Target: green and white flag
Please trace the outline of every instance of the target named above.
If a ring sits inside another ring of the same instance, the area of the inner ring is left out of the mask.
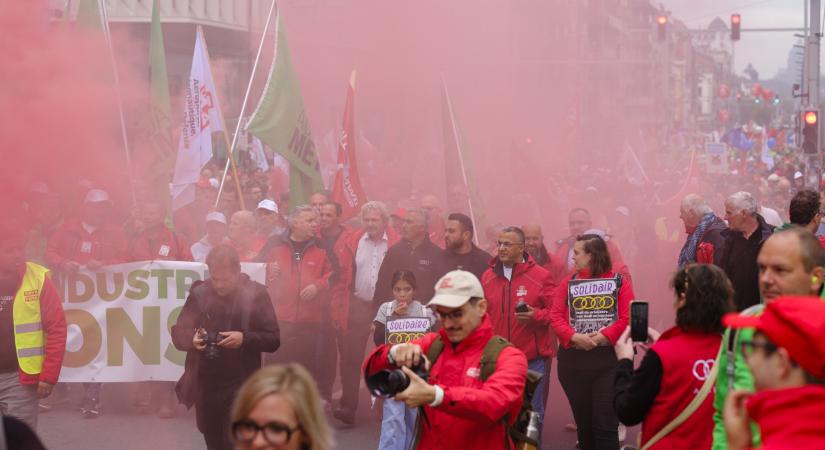
[[[289,51],[285,30],[281,23],[279,11],[276,23],[276,38],[275,53],[267,82],[261,98],[246,127],[247,131],[284,157],[290,164],[290,208],[307,202],[309,196],[314,192],[324,189],[319,162],[304,104],[298,79],[294,69]]]

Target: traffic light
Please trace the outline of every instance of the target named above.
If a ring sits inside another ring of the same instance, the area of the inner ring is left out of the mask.
[[[740,40],[740,36],[741,28],[740,29],[741,21],[741,16],[738,14],[732,14],[730,19],[731,31],[731,40],[736,41]]]
[[[666,15],[659,15],[657,18],[657,36],[659,41],[666,41],[666,29],[668,20]]]
[[[819,152],[818,121],[818,110],[808,110],[803,112],[802,119],[802,145],[803,153],[808,154],[815,154]]]

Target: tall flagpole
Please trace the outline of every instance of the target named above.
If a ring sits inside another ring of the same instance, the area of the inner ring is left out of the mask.
[[[443,87],[447,102],[453,135],[458,155],[463,181],[467,189],[467,195],[470,218],[474,225],[478,225],[475,219],[473,207],[471,188],[468,183],[462,151],[458,136],[458,131],[456,128],[456,123],[451,100],[446,83],[446,81],[442,74],[442,79]],[[473,233],[475,244],[478,245],[478,233]]]
[[[123,104],[120,88],[120,82],[111,37],[105,0],[98,0],[98,4],[105,38],[107,45],[113,74],[121,128],[121,133],[124,147],[133,206],[136,206],[137,202],[134,181],[134,177],[130,151],[127,134]]]
[[[226,124],[222,108],[218,110],[223,132],[224,142],[228,152],[227,165],[231,165],[233,173],[233,177],[241,209],[246,209],[243,195],[232,150],[228,137]],[[203,50],[207,61],[210,61],[207,43],[203,34],[202,25],[197,25],[197,32],[200,40],[203,46]],[[220,198],[220,190],[216,202],[216,209]],[[220,96],[217,93],[217,86],[215,86],[216,96],[220,100]],[[225,179],[226,173],[226,169],[224,172],[223,179]]]
[[[217,209],[225,181],[231,162],[234,166],[232,155],[236,145],[244,115],[257,69],[258,64],[261,56],[264,43],[271,20],[273,12],[275,8],[276,0],[273,0],[269,11],[255,59],[249,81],[242,104],[235,130],[231,143],[228,143],[228,152],[230,156],[223,172],[215,205]],[[237,181],[238,178],[236,174],[234,177]],[[226,133],[226,128],[224,123],[224,129]]]

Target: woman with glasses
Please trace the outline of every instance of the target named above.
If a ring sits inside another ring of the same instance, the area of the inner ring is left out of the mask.
[[[307,370],[297,364],[271,365],[257,371],[243,385],[236,396],[232,412],[232,437],[238,450],[331,450],[333,443],[332,435],[321,406],[318,390],[315,382]]]
[[[612,347],[628,325],[630,301],[634,298],[631,280],[613,272],[611,258],[605,241],[597,234],[586,234],[577,237],[573,247],[573,255],[576,271],[565,279],[555,293],[551,310],[551,324],[561,344],[558,354],[558,377],[570,404],[577,427],[579,448],[583,450],[618,450],[618,421],[612,407],[616,358]]]
[[[721,343],[723,328],[723,316],[733,310],[733,288],[725,273],[715,265],[691,264],[676,273],[671,282],[675,295],[675,326],[659,336],[652,330],[649,334],[654,344],[646,353],[639,367],[634,371],[634,348],[628,327],[615,345],[615,353],[619,360],[615,382],[614,408],[619,420],[628,427],[642,422],[641,445],[659,449],[710,449],[713,441],[713,395],[707,395],[696,408],[687,409],[710,376]],[[669,432],[658,433],[686,410],[687,419]]]

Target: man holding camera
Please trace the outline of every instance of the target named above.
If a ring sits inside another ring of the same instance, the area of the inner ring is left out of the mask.
[[[261,367],[261,352],[275,352],[280,344],[278,322],[266,287],[249,279],[248,275],[241,273],[238,251],[226,243],[212,249],[206,259],[210,277],[205,281],[193,284],[176,324],[172,328],[172,339],[176,348],[187,352],[185,372],[176,389],[180,400],[188,407],[195,405],[198,429],[203,433],[208,450],[229,450],[234,448],[230,439],[229,412],[235,393],[249,375]]]
[[[482,368],[481,358],[486,346],[494,337],[483,290],[477,278],[469,272],[457,270],[445,274],[436,285],[435,295],[427,306],[434,309],[443,326],[439,333],[430,333],[410,343],[380,346],[367,357],[363,369],[368,386],[373,387],[376,377],[386,376],[387,372],[400,367],[409,384],[402,392],[382,392],[404,402],[409,408],[422,407],[416,450],[451,448],[494,449],[514,448],[506,427],[514,421],[521,405],[527,372],[527,360],[523,352],[509,345],[501,350],[495,362],[495,371],[483,382],[481,378]],[[444,346],[431,368],[426,356],[436,346]],[[429,381],[416,374],[422,365],[429,373]]]

